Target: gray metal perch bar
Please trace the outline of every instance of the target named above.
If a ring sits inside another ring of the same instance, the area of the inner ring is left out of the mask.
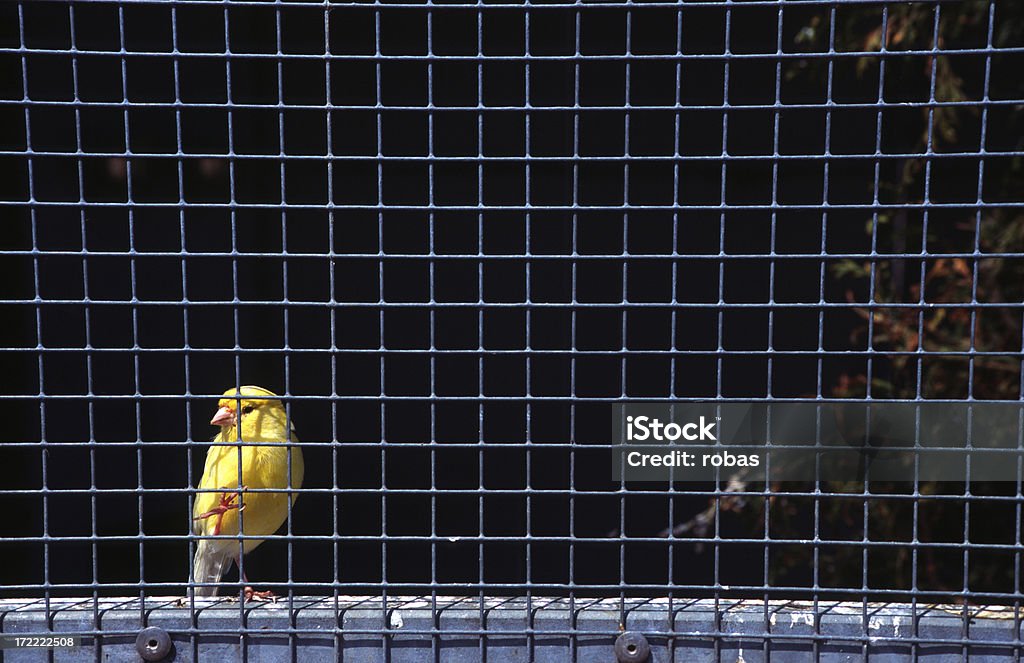
[[[42,600],[3,600],[2,635],[82,635],[81,646],[54,650],[54,661],[173,661],[177,663],[301,660],[305,663],[341,660],[358,663],[439,660],[455,662],[488,661],[588,662],[631,661],[649,644],[651,661],[755,663],[770,660],[774,663],[830,662],[868,660],[879,663],[975,661],[1011,661],[1021,654],[1020,621],[1013,608],[887,603],[733,600],[627,599],[624,624],[620,624],[620,599],[513,598],[395,597],[327,597],[243,604],[227,598],[197,600],[194,604],[179,598],[127,599],[51,599],[48,611]],[[18,663],[49,660],[46,649],[16,648],[4,650],[4,661]],[[631,635],[628,643],[619,638],[624,628]]]

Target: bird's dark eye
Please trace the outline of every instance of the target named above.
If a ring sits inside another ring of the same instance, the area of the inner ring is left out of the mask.
[[[243,406],[242,411],[243,414],[246,414],[250,413],[254,410],[254,406],[250,405],[245,405],[247,406]]]

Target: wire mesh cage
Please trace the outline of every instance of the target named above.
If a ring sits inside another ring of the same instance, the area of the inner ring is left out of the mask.
[[[953,413],[984,404],[1020,411],[1024,295],[1024,81],[1024,11],[1015,3],[788,0],[637,2],[270,2],[239,0],[84,0],[0,5],[0,208],[3,219],[2,443],[0,614],[5,660],[30,660],[57,635],[75,635],[54,657],[123,659],[536,660],[1018,660],[1021,654],[1021,461],[1002,463],[1011,478],[934,479],[914,464],[902,480],[812,474],[780,482],[726,470],[705,481],[615,479],[615,411],[643,405],[911,404]],[[246,418],[281,405],[279,444],[287,456],[282,483],[261,487],[242,476]],[[236,569],[206,583],[192,571],[198,548],[215,537],[196,522],[235,519]],[[220,436],[232,481],[200,485],[219,407],[238,425]],[[267,495],[279,495],[280,528],[246,534]],[[234,390],[248,384],[269,389],[246,405]],[[248,580],[277,599],[256,602]]]

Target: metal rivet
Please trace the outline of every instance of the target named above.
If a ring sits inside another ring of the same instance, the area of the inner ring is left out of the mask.
[[[628,631],[620,634],[615,641],[614,650],[617,660],[621,663],[642,663],[648,660],[650,653],[650,646],[644,635],[638,632],[632,632]]]
[[[164,629],[157,627],[147,627],[138,634],[136,641],[136,647],[138,652],[145,661],[160,661],[170,654],[172,647],[172,642],[170,636]]]

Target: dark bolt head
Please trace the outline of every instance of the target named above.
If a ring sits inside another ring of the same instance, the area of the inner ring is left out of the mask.
[[[138,652],[143,659],[147,661],[160,661],[167,657],[170,653],[172,648],[172,642],[170,636],[164,629],[157,627],[148,627],[139,632],[136,641],[136,647]]]
[[[650,653],[650,646],[644,635],[638,632],[627,631],[620,634],[615,642],[614,649],[617,661],[620,663],[643,663],[648,660]]]

